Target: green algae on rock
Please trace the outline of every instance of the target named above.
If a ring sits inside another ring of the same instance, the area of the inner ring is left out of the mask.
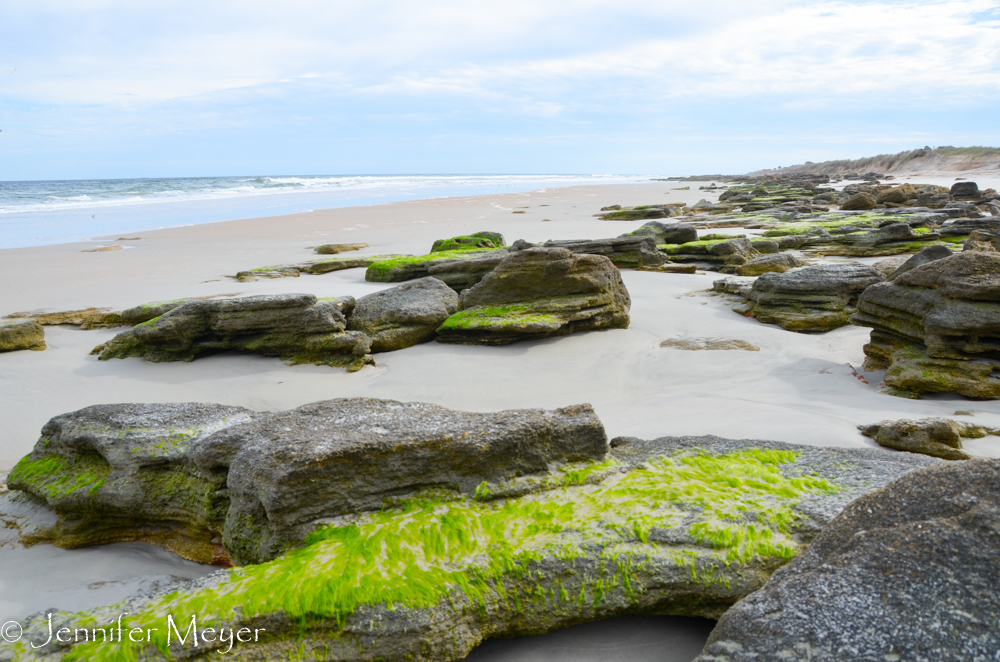
[[[53,627],[100,627],[124,613],[123,626],[155,631],[143,642],[85,642],[42,651],[23,646],[14,651],[25,659],[137,661],[179,656],[206,660],[227,648],[223,641],[167,645],[166,615],[197,615],[199,628],[266,628],[266,636],[230,649],[237,659],[318,658],[347,660],[404,659],[443,661],[461,658],[485,638],[540,633],[576,623],[628,613],[697,615],[715,618],[737,600],[763,585],[772,572],[803,551],[822,526],[854,499],[915,468],[926,467],[936,460],[907,454],[892,455],[868,449],[826,449],[771,442],[731,441],[710,437],[613,440],[610,457],[521,496],[498,497],[450,494],[405,499],[393,508],[347,516],[316,530],[302,547],[264,564],[221,571],[194,582],[180,583],[115,604],[74,614],[57,611]],[[26,629],[45,625],[40,614],[25,624]]]
[[[431,249],[431,253],[455,250],[488,249],[505,247],[506,243],[502,234],[494,232],[483,231],[465,235],[458,236],[447,239],[439,239],[434,242]]]
[[[501,260],[507,251],[502,248],[470,248],[463,250],[447,250],[420,256],[407,256],[377,261],[371,264],[366,271],[365,280],[372,282],[399,282],[441,274],[441,279],[458,291],[470,287]]]
[[[23,350],[41,351],[46,349],[43,327],[36,321],[28,319],[12,322],[0,323],[0,352]]]

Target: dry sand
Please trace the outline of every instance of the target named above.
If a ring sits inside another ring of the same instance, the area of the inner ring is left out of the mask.
[[[93,404],[121,402],[206,401],[274,411],[328,398],[366,396],[428,402],[468,412],[592,403],[611,437],[713,434],[730,438],[772,439],[804,444],[852,447],[873,446],[855,427],[860,424],[902,417],[952,416],[956,410],[975,411],[974,417],[957,418],[1000,427],[1000,405],[947,394],[914,401],[878,394],[873,387],[881,375],[870,375],[868,385],[858,378],[868,329],[847,327],[825,334],[796,334],[734,314],[720,298],[705,293],[718,273],[687,275],[626,271],[622,275],[632,297],[631,328],[495,347],[456,346],[433,343],[375,357],[378,365],[353,374],[327,367],[285,365],[275,359],[224,353],[188,363],[154,364],[135,359],[100,362],[87,353],[118,330],[82,331],[72,327],[46,327],[47,351],[0,354],[0,397],[4,435],[0,439],[0,476],[32,447],[43,424],[54,415]],[[364,282],[364,269],[244,283],[225,277],[237,271],[316,258],[306,246],[337,242],[368,242],[366,253],[425,253],[435,239],[484,230],[501,231],[508,241],[612,237],[642,226],[642,222],[607,222],[592,217],[603,206],[713,200],[706,191],[671,191],[678,184],[658,183],[561,188],[525,193],[416,201],[142,232],[140,241],[78,243],[0,251],[0,315],[31,309],[66,310],[95,306],[120,309],[146,302],[192,296],[305,292],[319,296],[362,295],[391,286]],[[118,598],[120,593],[162,575],[190,576],[206,570],[142,545],[117,545],[95,550],[60,551],[43,545],[26,551],[0,539],[0,566],[31,575],[31,581],[0,577],[0,621],[51,606],[78,608]],[[663,340],[680,338],[740,339],[758,346],[760,351],[692,351],[659,347]],[[1000,458],[1000,437],[967,441],[972,454]],[[542,659],[507,648],[482,660]],[[86,254],[82,250],[114,243],[135,248]],[[910,181],[950,184],[955,178],[914,178]],[[48,575],[49,569],[80,568],[80,572]],[[31,585],[32,596],[12,599]],[[979,181],[981,187],[1000,185],[1000,181]],[[593,660],[609,657],[595,648]],[[685,630],[697,642],[705,635]]]

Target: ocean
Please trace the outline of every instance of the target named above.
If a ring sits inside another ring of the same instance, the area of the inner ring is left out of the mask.
[[[273,216],[337,207],[369,205],[405,200],[518,192],[575,185],[647,182],[650,175],[343,175],[335,176],[263,176],[0,182],[0,249],[89,240],[96,237],[163,228],[256,217]]]

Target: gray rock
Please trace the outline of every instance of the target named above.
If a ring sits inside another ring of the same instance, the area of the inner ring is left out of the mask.
[[[914,396],[924,392],[957,392],[970,397],[1000,398],[1000,380],[993,374],[1000,366],[996,351],[1000,344],[1000,252],[964,251],[914,268],[889,282],[876,285],[865,291],[859,299],[852,323],[872,328],[871,341],[865,345],[866,370],[886,369],[885,384],[893,394]]]
[[[620,236],[622,237],[637,236],[650,236],[654,238],[656,244],[682,244],[698,240],[697,228],[685,223],[676,223],[668,225],[658,221],[650,221],[638,229]]]
[[[878,202],[875,196],[870,193],[864,192],[857,192],[840,206],[844,210],[869,210],[874,209]]]
[[[910,257],[897,268],[887,275],[887,280],[892,281],[908,271],[933,261],[953,255],[953,251],[945,246],[939,245],[934,245],[923,249],[911,257]]]
[[[431,276],[443,281],[458,292],[471,287],[494,268],[510,251],[506,248],[498,249],[472,249],[396,259],[373,262],[366,271],[366,280],[374,282],[401,282]]]
[[[655,267],[668,261],[666,257],[657,249],[657,240],[652,236],[640,235],[608,239],[588,240],[549,240],[544,243],[543,247],[553,247],[564,248],[574,253],[581,254],[603,255],[609,258],[616,267],[625,268]]]
[[[371,338],[371,352],[394,351],[432,340],[435,336],[435,331],[442,322],[457,311],[458,295],[441,280],[433,277],[426,277],[368,295],[358,299],[347,321],[347,329],[362,332]]]
[[[329,400],[300,407],[233,430],[233,435],[245,440],[230,467],[228,482],[231,498],[225,533],[225,547],[238,563],[261,563],[301,544],[322,520],[360,511],[379,511],[387,502],[427,490],[456,490],[472,496],[483,483],[499,483],[530,474],[544,474],[551,463],[603,460],[609,448],[604,430],[589,404],[555,410],[511,410],[484,414],[452,411],[435,405],[362,398]]]
[[[722,617],[697,662],[760,662],[805,659],[817,662],[907,660],[963,661],[995,659],[1000,642],[1000,460],[973,460],[939,465],[904,476],[883,489],[856,500],[819,535],[805,555],[775,573],[762,589],[737,604]]]
[[[494,232],[484,231],[466,235],[458,236],[447,239],[436,240],[433,244],[430,253],[454,250],[464,250],[480,248],[487,249],[498,248],[506,246],[505,240],[502,234]]]
[[[292,363],[311,363],[344,366],[353,371],[370,362],[370,339],[363,332],[347,331],[344,309],[354,307],[353,297],[319,300],[311,294],[287,294],[283,295],[265,295],[218,300],[197,300],[186,303],[120,334],[95,350],[101,361],[116,358],[141,357],[151,362],[189,361],[206,354],[226,350],[236,350],[278,357]]]
[[[96,405],[52,418],[43,428],[33,451],[13,468],[7,478],[8,488],[25,492],[43,503],[57,515],[53,528],[24,543],[47,541],[66,548],[125,541],[137,541],[163,546],[186,558],[208,563],[225,563],[229,560],[220,543],[229,501],[226,485],[226,463],[194,461],[195,452],[214,432],[248,421],[260,416],[239,407],[192,403]]]
[[[338,254],[343,252],[354,251],[369,247],[369,244],[365,243],[338,243],[334,244],[326,244],[314,247],[315,252],[319,254]]]
[[[906,420],[884,421],[875,425],[858,426],[863,434],[872,438],[881,446],[914,453],[920,453],[948,460],[966,460],[972,457],[962,450],[961,440],[965,427],[953,420],[942,418],[929,418],[920,420]]]
[[[745,276],[749,277],[761,275],[765,273],[774,272],[782,273],[790,269],[803,266],[803,262],[795,255],[788,253],[771,253],[754,258],[743,264],[736,267],[736,273],[740,276]]]
[[[1000,230],[996,231],[985,231],[975,230],[969,236],[963,246],[963,251],[976,250],[990,252],[1000,251]]]
[[[575,254],[564,248],[529,248],[508,254],[501,263],[478,283],[460,295],[460,311],[446,320],[437,330],[440,342],[476,344],[506,344],[520,340],[561,335],[584,330],[628,327],[630,298],[618,271],[607,257],[589,254]]]
[[[26,319],[7,323],[0,323],[0,352],[20,350],[30,350],[41,351],[46,349],[44,337],[44,327],[33,319]]]
[[[976,182],[958,182],[953,184],[950,190],[950,194],[956,199],[961,198],[977,199],[981,196]]]
[[[940,231],[941,235],[949,237],[957,237],[970,235],[974,231],[996,232],[1000,230],[1000,218],[990,217],[989,218],[973,219],[958,219],[943,226]]]

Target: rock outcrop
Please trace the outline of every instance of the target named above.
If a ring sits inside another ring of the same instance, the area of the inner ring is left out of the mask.
[[[665,218],[669,218],[681,215],[681,208],[676,205],[651,205],[623,208],[616,205],[617,209],[606,208],[607,213],[597,215],[603,220],[618,221],[627,221],[651,219]]]
[[[881,446],[914,453],[920,453],[948,460],[966,460],[972,457],[962,449],[962,438],[979,438],[996,431],[985,427],[960,423],[950,419],[940,418],[929,418],[918,420],[907,420],[883,421],[877,424],[858,426],[863,435],[873,438]]]
[[[878,203],[877,197],[867,192],[860,192],[855,194],[847,200],[841,205],[841,209],[846,211],[861,210],[870,210],[875,208]]]
[[[20,350],[30,350],[41,351],[46,349],[46,344],[44,338],[44,329],[39,323],[33,320],[25,320],[6,323],[0,323],[0,352]]]
[[[851,501],[912,470],[939,462],[927,457],[863,449],[828,449],[763,441],[732,441],[711,437],[613,440],[603,461],[547,465],[528,434],[523,445],[498,444],[528,451],[497,456],[501,466],[543,471],[496,483],[484,478],[472,495],[462,491],[429,492],[384,508],[324,520],[319,503],[364,495],[378,484],[362,480],[349,484],[341,474],[344,443],[370,447],[377,458],[388,445],[380,420],[357,419],[362,430],[335,427],[338,444],[328,444],[309,422],[312,416],[328,416],[332,426],[341,425],[330,411],[306,407],[291,416],[243,424],[279,439],[272,450],[251,441],[245,448],[246,478],[237,478],[237,460],[232,464],[232,515],[244,488],[269,500],[277,495],[268,481],[280,476],[285,486],[313,493],[301,499],[301,520],[279,509],[275,520],[295,527],[314,515],[321,518],[304,545],[266,563],[221,571],[199,580],[167,586],[106,607],[53,615],[54,628],[113,623],[124,611],[123,628],[161,628],[142,642],[72,643],[60,648],[33,649],[26,643],[13,650],[23,660],[97,656],[109,650],[129,658],[163,660],[166,636],[162,614],[197,614],[199,628],[266,628],[257,641],[238,644],[233,650],[242,658],[265,659],[316,655],[339,660],[459,660],[485,638],[540,633],[575,623],[629,613],[696,615],[716,618],[740,598],[762,586],[773,571],[801,552],[823,526]],[[441,438],[438,428],[405,443],[402,456],[413,458],[413,467],[388,455],[386,479],[381,469],[363,474],[390,490],[400,476],[426,486],[438,468],[439,453],[418,454],[418,446],[461,449],[450,466],[463,467],[452,480],[467,491],[485,468],[477,459],[493,448],[462,439],[460,423],[450,441]],[[207,658],[228,647],[223,641],[177,642],[169,648],[171,656]],[[410,426],[405,404],[393,403],[388,435]],[[576,413],[540,412],[527,417],[541,417],[541,439],[549,438],[547,417],[574,416],[590,431],[583,409]],[[593,445],[580,443],[569,426],[563,439],[587,453],[603,447],[595,431]],[[45,631],[44,614],[24,623],[25,631]],[[262,525],[251,541],[268,541],[271,529]],[[493,440],[496,433],[485,423],[475,434]],[[316,441],[311,445],[296,440],[299,434]],[[412,420],[422,432],[423,414]],[[429,462],[433,470],[416,475]]]
[[[629,321],[630,298],[618,271],[607,257],[588,254],[575,254],[564,248],[528,248],[510,253],[478,283],[460,295],[460,311],[447,319],[438,330],[439,342],[498,345],[533,338],[543,338],[590,329],[627,328]]]
[[[751,277],[773,272],[782,273],[790,269],[803,266],[804,263],[796,256],[790,253],[771,253],[752,258],[746,262],[736,267],[736,273],[740,276]]]
[[[55,312],[35,311],[24,311],[11,314],[3,318],[9,320],[33,320],[42,326],[65,325],[77,326],[83,329],[110,328],[121,326],[126,323],[121,319],[121,313],[113,311],[109,308],[92,308]]]
[[[318,275],[346,269],[368,267],[376,262],[404,258],[413,256],[393,254],[383,255],[339,257],[308,261],[304,263],[264,267],[237,272],[232,278],[242,282],[251,282],[257,280],[290,277],[298,277],[303,273]]]
[[[93,351],[102,359],[140,357],[152,362],[189,361],[206,354],[227,350],[236,350],[278,357],[291,363],[312,363],[346,367],[352,372],[371,362],[369,336],[356,331],[348,331],[345,315],[353,309],[354,299],[350,297],[319,300],[309,293],[255,296],[221,300],[201,300],[189,302],[125,331]]]
[[[624,237],[647,236],[652,237],[657,245],[664,244],[680,244],[697,241],[698,237],[697,229],[686,223],[676,223],[668,225],[658,221],[650,221],[638,229],[620,236]]]
[[[500,248],[506,246],[505,240],[502,234],[493,232],[484,231],[466,235],[458,236],[447,239],[436,240],[433,244],[430,253],[455,250],[484,249]]]
[[[851,504],[821,532],[805,554],[775,573],[763,588],[734,606],[722,617],[697,662],[751,662],[806,659],[818,662],[849,660],[933,660],[943,662],[992,659],[1000,646],[1000,460],[976,460],[946,464],[911,473]]]
[[[442,281],[432,277],[426,277],[368,295],[358,299],[347,320],[347,326],[349,330],[362,332],[371,338],[371,352],[395,351],[434,339],[436,329],[451,315],[457,311],[458,295]]]
[[[893,394],[916,397],[925,392],[957,392],[970,397],[1000,399],[1000,379],[996,375],[1000,367],[1000,252],[965,251],[915,267],[890,281],[871,287],[861,295],[851,323],[872,328],[870,342],[864,346],[867,370],[887,370],[885,377],[886,390]]]
[[[337,243],[333,244],[326,244],[314,247],[315,252],[319,254],[338,254],[344,252],[360,250],[364,248],[368,248],[370,244],[364,243]]]
[[[665,245],[660,248],[674,261],[707,261],[717,263],[716,270],[725,273],[734,273],[738,267],[764,254],[777,253],[779,249],[777,243],[769,239],[753,240],[742,237],[726,238],[722,236],[707,235],[697,241],[676,245]]]
[[[467,289],[476,283],[500,263],[508,253],[508,249],[470,249],[443,251],[422,256],[404,257],[374,262],[367,269],[365,279],[372,282],[401,282],[431,276],[443,281],[457,292]]]
[[[547,248],[554,247],[566,249],[574,253],[581,254],[603,255],[610,259],[615,266],[621,268],[632,268],[655,267],[668,262],[666,256],[658,250],[656,240],[653,236],[641,235],[636,235],[608,239],[588,240],[549,240],[542,245]]]
[[[858,297],[867,287],[885,280],[883,276],[867,265],[851,263],[820,265],[782,273],[766,273],[758,278],[745,296],[752,304],[740,312],[756,317],[760,322],[777,324],[786,330],[823,332],[847,325]]]

